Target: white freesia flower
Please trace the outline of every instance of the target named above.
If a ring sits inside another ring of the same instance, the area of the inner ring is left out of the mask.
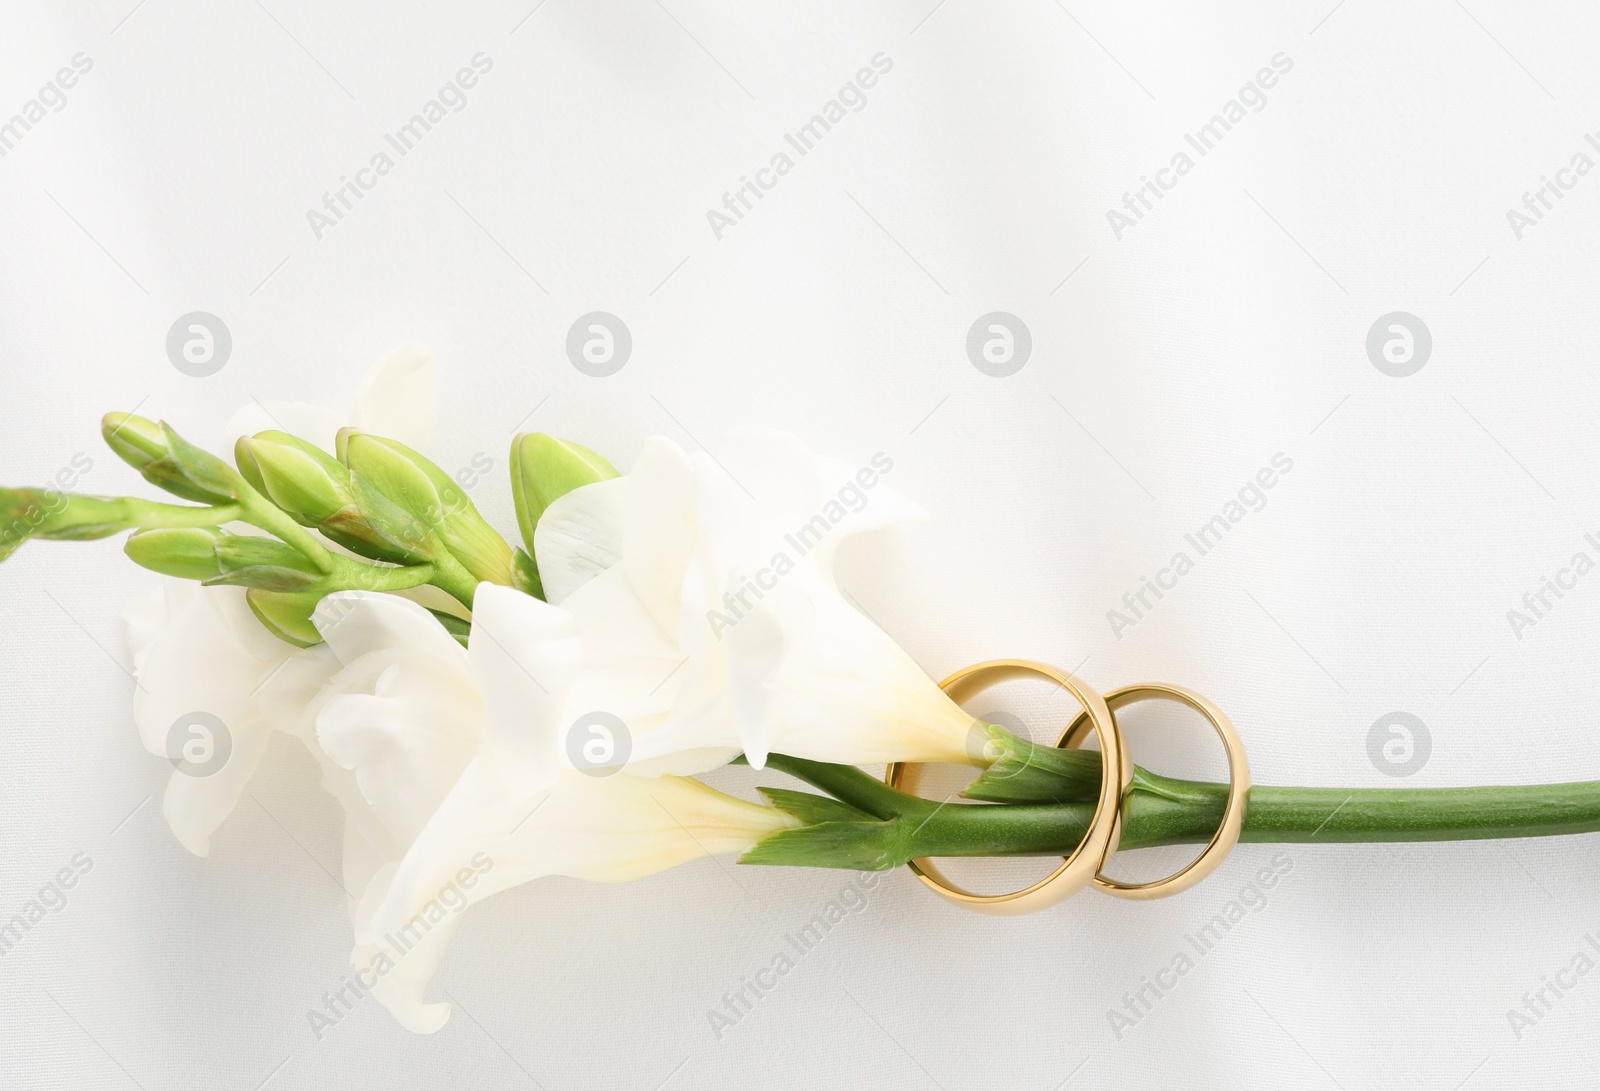
[[[607,708],[628,723],[634,744],[629,772],[693,774],[715,766],[742,750],[758,768],[771,752],[838,763],[873,764],[898,760],[968,762],[975,758],[973,722],[888,635],[844,598],[833,577],[833,556],[840,542],[853,534],[921,516],[920,511],[880,482],[894,463],[881,453],[860,470],[815,458],[790,434],[745,429],[731,436],[715,459],[705,452],[690,456],[666,439],[649,440],[631,474],[577,488],[548,507],[535,530],[536,556],[547,595],[578,618],[586,653],[574,684],[574,708]]]
[[[276,729],[297,736],[321,759],[304,710],[337,666],[325,648],[298,650],[270,635],[250,611],[241,587],[206,587],[174,579],[130,601],[123,612],[137,685],[133,711],[143,744],[153,753],[169,757],[169,735],[205,746],[232,748],[220,770],[182,768],[172,774],[162,808],[179,843],[199,856],[208,853],[210,836],[236,805]],[[385,356],[367,372],[348,414],[298,403],[253,404],[237,414],[229,427],[229,450],[236,436],[279,427],[332,449],[334,434],[342,424],[354,424],[419,447],[426,444],[431,427],[434,355],[420,346],[406,344]],[[205,727],[185,722],[198,713],[222,721],[221,737],[204,739]],[[325,779],[337,780],[345,771],[324,761]]]
[[[206,587],[173,578],[128,602],[124,615],[137,684],[132,711],[143,743],[152,754],[175,758],[185,744],[197,745],[203,755],[225,760],[218,769],[204,759],[173,772],[163,798],[163,811],[177,840],[193,854],[207,855],[211,834],[232,811],[263,756],[274,727],[297,732],[295,710],[303,708],[323,682],[328,660],[318,648],[300,652],[267,633],[248,607],[243,587]]]
[[[371,844],[375,864],[355,913],[357,947],[352,958],[360,978],[405,1027],[419,1033],[437,1030],[449,1016],[449,1004],[424,1002],[423,993],[466,908],[490,895],[542,876],[563,875],[599,881],[633,880],[709,853],[742,852],[766,834],[795,824],[775,810],[727,797],[691,779],[590,776],[563,766],[559,758],[571,678],[583,655],[577,626],[567,612],[511,589],[484,583],[478,585],[469,648],[464,652],[419,606],[391,596],[346,591],[323,600],[314,620],[343,667],[316,708],[318,734],[325,752],[352,772],[378,829]]]

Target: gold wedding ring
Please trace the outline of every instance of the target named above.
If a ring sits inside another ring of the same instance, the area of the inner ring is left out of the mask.
[[[1142,700],[1167,699],[1187,705],[1205,717],[1222,740],[1229,766],[1229,793],[1220,825],[1202,852],[1184,868],[1165,878],[1147,883],[1129,883],[1097,873],[1092,880],[1096,887],[1114,896],[1136,900],[1148,900],[1174,895],[1193,886],[1216,869],[1239,839],[1246,810],[1250,785],[1250,770],[1241,739],[1224,714],[1205,697],[1179,686],[1156,683],[1147,683],[1120,688],[1105,695],[1106,704],[1113,711]],[[1066,749],[1081,745],[1091,730],[1098,730],[1090,718],[1080,713],[1063,733],[1057,745]]]
[[[1222,711],[1206,698],[1183,687],[1159,683],[1133,684],[1102,696],[1070,674],[1034,661],[1006,659],[978,663],[950,675],[939,686],[958,705],[999,682],[1030,676],[1046,677],[1071,693],[1084,708],[1059,736],[1056,746],[1071,749],[1082,745],[1092,731],[1100,738],[1102,758],[1101,791],[1084,839],[1053,873],[1027,888],[994,896],[969,892],[946,879],[928,858],[913,859],[907,865],[920,881],[944,898],[973,911],[998,915],[1018,915],[1053,905],[1090,884],[1117,897],[1140,900],[1167,897],[1188,889],[1215,870],[1239,839],[1248,802],[1250,770],[1240,737]],[[1196,710],[1211,724],[1223,743],[1229,766],[1229,793],[1218,829],[1198,856],[1178,872],[1153,882],[1133,883],[1106,877],[1102,870],[1117,849],[1121,835],[1122,809],[1131,791],[1134,766],[1114,712],[1129,704],[1152,699],[1170,699]],[[884,781],[893,788],[912,791],[906,776],[918,763],[897,762],[889,765]]]
[[[927,858],[914,859],[907,864],[920,881],[946,899],[974,911],[997,915],[1017,915],[1052,906],[1091,883],[1117,846],[1120,835],[1122,803],[1132,784],[1132,764],[1107,701],[1097,692],[1068,673],[1034,661],[1005,659],[975,664],[953,674],[940,683],[941,689],[957,704],[1002,681],[1031,676],[1045,677],[1070,692],[1085,709],[1074,722],[1082,721],[1098,734],[1102,751],[1102,778],[1100,794],[1084,839],[1053,873],[1025,889],[986,896],[963,889],[946,879]],[[900,788],[912,763],[889,764],[885,779],[891,787]]]

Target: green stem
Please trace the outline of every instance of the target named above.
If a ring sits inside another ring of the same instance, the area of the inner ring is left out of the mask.
[[[1600,780],[1548,785],[1420,789],[1356,789],[1256,786],[1251,789],[1241,841],[1304,843],[1410,842],[1539,837],[1600,831]],[[909,837],[911,855],[1051,855],[1068,852],[1082,839],[1094,806],[1091,802],[1054,805],[966,805],[945,807]],[[1123,849],[1208,842],[1220,822],[1227,794],[1227,785],[1182,782],[1192,793],[1183,800],[1135,790],[1126,809],[1121,845]]]
[[[332,572],[334,554],[323,545],[319,538],[254,490],[244,487],[240,493],[241,519],[275,536],[304,555],[323,573]]]
[[[476,586],[480,581],[459,562],[449,550],[440,545],[433,558],[433,573],[429,582],[445,591],[470,610],[472,606]]]
[[[393,591],[408,589],[432,583],[436,574],[433,564],[424,564],[392,567],[361,562],[332,553],[334,563],[330,574],[316,586],[325,584],[329,592],[346,590]]]
[[[767,763],[831,794],[871,817],[858,822],[829,822],[778,835],[750,854],[750,863],[893,867],[920,856],[1064,855],[1082,840],[1095,806],[1093,802],[998,804],[929,801],[897,792],[862,770],[772,755]],[[1251,789],[1241,840],[1249,842],[1327,843],[1443,841],[1533,837],[1600,832],[1600,780],[1546,785],[1416,789],[1363,789],[1256,786]],[[1140,771],[1140,782],[1125,806],[1121,849],[1208,842],[1221,820],[1228,786],[1160,777]]]
[[[213,527],[242,518],[242,508],[236,504],[205,506],[177,505],[132,498],[123,498],[128,504],[132,521],[127,525],[141,529],[173,529]]]

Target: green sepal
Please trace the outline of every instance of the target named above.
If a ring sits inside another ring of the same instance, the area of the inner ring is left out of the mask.
[[[845,803],[830,797],[780,788],[758,787],[757,791],[769,801],[774,807],[808,825],[832,822],[874,821],[871,816]]]
[[[350,473],[349,484],[356,503],[319,522],[318,528],[332,540],[366,558],[407,565],[432,562],[439,547],[437,541],[417,518],[391,501],[358,474]]]
[[[827,821],[794,829],[782,830],[765,837],[739,857],[739,863],[752,865],[828,867],[864,871],[878,871],[891,869],[904,862],[903,837],[900,818],[880,821]]]
[[[542,581],[532,556],[519,546],[513,551],[512,574],[512,584],[514,588],[541,600],[545,599]]]
[[[237,500],[247,486],[236,470],[222,459],[188,442],[163,420],[159,425],[167,441],[170,458],[185,482],[216,503]]]
[[[1101,787],[1101,763],[1099,752],[1079,749],[1065,750],[1033,743],[992,725],[984,725],[992,746],[999,751],[999,757],[960,793],[967,799],[997,803],[1077,802],[1098,799]]]
[[[217,537],[214,549],[221,573],[202,582],[206,585],[239,586],[277,592],[303,591],[324,577],[298,550],[274,539],[227,534]]]
[[[458,616],[441,611],[429,609],[429,613],[433,615],[453,638],[464,647],[468,646],[472,623]]]

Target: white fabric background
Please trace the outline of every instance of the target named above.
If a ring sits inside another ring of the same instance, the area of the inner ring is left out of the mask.
[[[87,454],[86,491],[145,491],[98,442],[99,414],[132,407],[207,439],[249,398],[343,402],[370,361],[408,338],[438,350],[441,464],[495,463],[473,496],[510,532],[504,451],[517,426],[581,439],[626,466],[649,433],[696,445],[752,421],[788,429],[846,460],[891,453],[894,485],[930,508],[934,521],[852,556],[846,585],[933,675],[1001,654],[1060,662],[1103,688],[1154,677],[1193,685],[1230,712],[1247,739],[1258,783],[1435,786],[1568,780],[1600,775],[1594,719],[1600,576],[1589,576],[1519,641],[1505,615],[1598,531],[1595,250],[1600,178],[1587,177],[1518,241],[1505,213],[1573,155],[1599,120],[1594,11],[1576,3],[1057,3],[720,4],[699,0],[354,5],[129,0],[6,6],[0,25],[0,116],[18,108],[80,50],[94,69],[0,161],[0,477],[31,485]],[[77,852],[95,861],[69,901],[0,962],[0,1086],[21,1088],[666,1087],[1433,1087],[1594,1086],[1600,974],[1587,976],[1518,1040],[1506,1017],[1600,929],[1594,837],[1461,845],[1289,847],[1292,869],[1256,911],[1119,1040],[1106,1017],[1253,877],[1275,848],[1241,846],[1213,879],[1176,900],[1139,906],[1089,894],[1019,921],[962,915],[898,872],[719,1041],[705,1016],[853,877],[702,862],[625,888],[545,881],[476,909],[434,982],[458,1007],[437,1036],[408,1036],[371,1000],[316,1041],[304,1014],[348,971],[336,814],[304,757],[281,745],[205,861],[179,848],[158,813],[167,767],[136,742],[118,610],[149,578],[107,543],[27,546],[0,572],[5,758],[0,764],[0,915],[15,912]],[[319,242],[304,215],[480,50],[495,63],[468,98]],[[1105,615],[1279,451],[1295,468],[1147,617],[1117,639]],[[895,65],[854,112],[718,242],[704,216],[880,51]],[[1120,242],[1105,215],[1280,51],[1294,69]],[[636,348],[620,374],[592,380],[565,359],[567,327],[592,309],[623,316]],[[1367,328],[1389,311],[1414,312],[1432,329],[1433,357],[1410,379],[1384,376],[1366,358]],[[186,378],[165,357],[168,326],[195,309],[227,321],[234,356],[214,378]],[[1009,379],[980,374],[963,347],[974,318],[998,309],[1024,318],[1034,356]],[[1433,739],[1426,767],[1400,782],[1368,760],[1368,728],[1394,709],[1420,716]],[[1133,739],[1139,758],[1160,769],[1221,772],[1200,729],[1176,716]],[[1022,696],[1009,706],[1041,738],[1054,730]]]

